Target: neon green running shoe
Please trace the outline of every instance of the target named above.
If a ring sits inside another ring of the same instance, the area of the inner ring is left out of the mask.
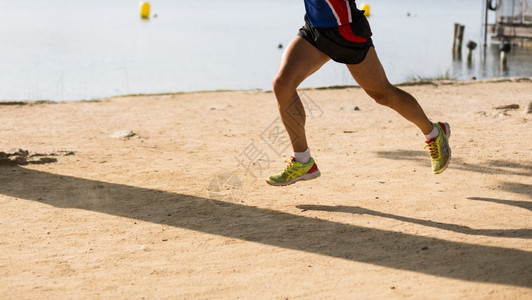
[[[295,160],[293,156],[287,162],[287,167],[281,172],[277,174],[273,175],[266,179],[266,183],[275,186],[282,186],[289,185],[297,181],[302,180],[308,180],[316,178],[320,176],[321,174],[313,158],[312,158],[305,164],[300,163]]]
[[[439,134],[437,138],[426,141],[426,146],[424,147],[429,149],[429,153],[431,157],[431,162],[434,175],[435,174],[439,174],[443,172],[447,167],[450,161],[451,157],[451,149],[449,145],[449,140],[451,133],[449,123],[439,122],[433,124],[438,128]]]

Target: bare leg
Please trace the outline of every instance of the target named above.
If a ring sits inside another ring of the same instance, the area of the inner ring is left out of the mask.
[[[316,71],[331,58],[318,50],[312,45],[300,36],[296,36],[288,47],[281,60],[278,71],[273,81],[273,89],[277,100],[281,118],[290,138],[294,152],[303,152],[308,148],[305,131],[305,113],[303,105],[296,91],[301,82]]]
[[[364,89],[366,93],[378,103],[390,107],[402,116],[416,125],[425,135],[431,132],[433,125],[427,117],[416,99],[408,93],[390,84],[387,78],[383,68],[377,56],[375,49],[372,47],[369,51],[364,61],[359,64],[353,65],[347,65],[350,72],[359,85]]]

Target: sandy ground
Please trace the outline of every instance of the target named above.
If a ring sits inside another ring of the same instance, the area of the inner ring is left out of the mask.
[[[453,159],[449,169],[440,175],[433,175],[420,131],[385,107],[376,104],[358,88],[301,90],[307,110],[309,144],[323,176],[283,188],[266,186],[263,178],[282,169],[290,151],[272,93],[259,91],[213,92],[110,98],[94,101],[0,105],[0,150],[5,151],[0,173],[0,299],[107,299],[212,298],[250,299],[335,298],[358,299],[532,299],[532,115],[522,111],[532,100],[532,79],[426,84],[402,87],[414,95],[432,119],[451,123]],[[130,130],[136,135],[122,138],[112,137],[123,130]],[[495,109],[510,104],[518,104],[520,109]],[[17,156],[13,147],[30,151]],[[18,164],[7,164],[17,158]]]

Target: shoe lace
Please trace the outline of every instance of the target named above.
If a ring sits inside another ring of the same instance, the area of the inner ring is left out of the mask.
[[[439,157],[439,151],[438,144],[436,140],[432,140],[434,141],[427,142],[426,146],[423,148],[427,148],[429,149],[429,153],[432,159],[438,159]]]
[[[288,171],[292,166],[294,162],[294,161],[292,158],[290,159],[285,160],[286,166],[284,170],[284,172]]]

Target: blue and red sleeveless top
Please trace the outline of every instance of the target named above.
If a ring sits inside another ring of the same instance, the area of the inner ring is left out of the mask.
[[[338,27],[339,30],[344,39],[355,42],[364,42],[367,40],[354,34],[350,25],[349,24],[353,22],[354,11],[355,7],[355,0],[304,0],[307,17],[312,26],[318,28],[323,28]]]

